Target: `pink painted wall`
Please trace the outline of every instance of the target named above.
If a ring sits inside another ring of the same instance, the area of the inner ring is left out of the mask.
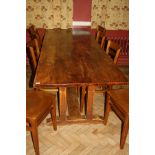
[[[73,21],[91,21],[91,8],[92,0],[73,0]]]

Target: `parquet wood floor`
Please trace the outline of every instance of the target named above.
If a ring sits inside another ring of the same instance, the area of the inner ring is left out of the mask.
[[[40,152],[41,155],[128,155],[129,153],[129,139],[127,135],[127,138],[126,143],[123,150],[120,150],[119,144],[120,142],[121,122],[119,118],[112,112],[111,112],[109,116],[109,118],[108,122],[106,126],[105,125],[101,123],[95,124],[74,124],[62,125],[58,125],[57,131],[54,131],[52,125],[51,127],[51,123],[47,123],[46,120],[42,122],[40,126],[38,128],[39,142]],[[98,115],[103,116],[104,106],[104,96],[101,94],[96,94],[94,99],[93,112],[94,115]],[[29,155],[35,155],[33,146],[30,134],[29,132],[26,132],[26,154]],[[49,115],[46,117],[48,118],[51,116]]]

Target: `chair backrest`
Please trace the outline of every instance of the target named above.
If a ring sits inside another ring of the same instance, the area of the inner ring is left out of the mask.
[[[38,41],[37,39],[32,40],[34,41],[34,48],[36,53],[36,57],[38,61],[40,55],[40,51]]]
[[[109,56],[110,54],[110,56],[113,60],[115,65],[117,63],[118,59],[121,49],[121,47],[116,43],[110,40],[109,40],[107,45],[106,52]]]
[[[33,67],[33,71],[35,72],[37,65],[38,60],[40,55],[40,52],[37,39],[33,39],[32,41],[27,44],[27,46],[29,49],[30,55],[30,59]]]
[[[33,24],[32,26],[30,26],[28,30],[30,34],[31,39],[34,40],[32,39],[37,39],[38,43],[38,46],[40,50],[41,48],[42,41],[38,31]]]
[[[36,26],[32,25],[28,28],[28,30],[32,38],[35,34],[36,32],[36,31],[35,27]]]
[[[106,33],[106,29],[103,27],[99,25],[98,24],[97,31],[102,31],[100,32]]]
[[[98,26],[96,32],[96,38],[95,39],[98,43],[98,39],[103,36],[105,35],[106,31],[107,30],[103,27],[99,25]]]
[[[98,26],[97,29],[96,36],[95,40],[100,44],[101,48],[103,48],[105,44],[106,36],[105,38],[106,29],[100,26]]]
[[[107,40],[107,37],[105,36],[103,36],[101,42],[100,47],[105,49],[105,45]]]

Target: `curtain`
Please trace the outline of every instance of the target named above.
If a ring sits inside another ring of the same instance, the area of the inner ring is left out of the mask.
[[[27,0],[26,3],[26,23],[27,27],[28,27],[33,24],[34,25],[38,28],[44,28],[48,29],[59,28],[65,29],[70,28],[72,27],[73,11],[73,1],[71,0]]]
[[[124,30],[128,30],[129,28],[129,20],[128,22],[129,16],[129,1],[127,0],[92,0],[91,18],[91,27],[96,29],[97,25],[100,25],[106,28],[106,29],[113,30],[120,30],[118,29]]]

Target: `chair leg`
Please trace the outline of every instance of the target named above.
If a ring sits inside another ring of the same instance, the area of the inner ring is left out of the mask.
[[[36,154],[37,155],[39,155],[39,145],[38,134],[37,125],[35,124],[32,125],[31,135],[34,147]]]
[[[129,117],[127,117],[124,122],[122,128],[121,136],[120,145],[120,149],[123,149],[124,147],[124,146],[128,132],[129,124]]]
[[[57,126],[56,117],[56,102],[54,102],[53,107],[52,107],[50,112],[53,125],[54,130],[57,130]]]
[[[109,118],[109,113],[111,110],[110,100],[110,96],[108,95],[106,99],[105,105],[106,103],[105,108],[104,121],[103,122],[105,126],[107,124],[108,116]]]
[[[84,111],[83,110],[83,109],[85,102],[86,88],[87,87],[82,86],[82,89],[80,103],[80,112]]]

